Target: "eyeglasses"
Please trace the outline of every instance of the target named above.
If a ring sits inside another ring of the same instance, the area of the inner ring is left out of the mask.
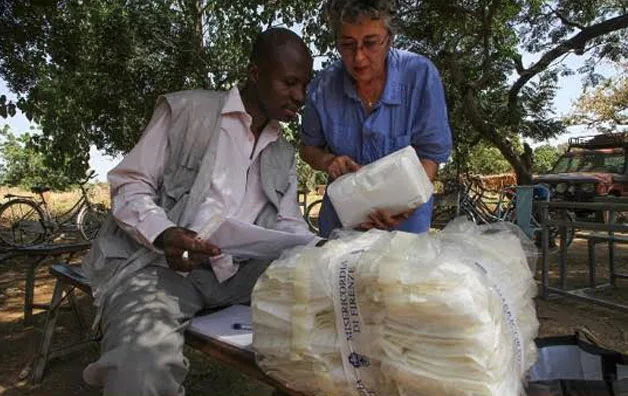
[[[338,51],[343,55],[353,55],[357,53],[358,49],[362,49],[366,53],[370,54],[374,54],[378,52],[386,43],[390,37],[390,33],[387,33],[384,37],[380,38],[374,37],[365,39],[359,44],[354,40],[344,40],[338,41],[337,46]]]

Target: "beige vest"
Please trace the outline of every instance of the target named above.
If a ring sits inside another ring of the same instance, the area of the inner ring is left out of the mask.
[[[194,90],[168,94],[160,97],[158,103],[165,101],[171,109],[171,128],[168,132],[167,160],[162,183],[157,192],[157,204],[165,210],[169,219],[179,226],[188,228],[208,193],[214,169],[218,139],[213,139],[220,131],[221,112],[228,93],[203,90]],[[164,256],[138,243],[117,225],[113,217],[109,214],[84,261],[83,267],[92,287],[96,305],[100,305],[103,300],[123,278],[148,265],[167,265]],[[260,157],[262,187],[268,200],[255,223],[269,229],[275,224],[280,200],[288,188],[290,171],[295,165],[295,149],[281,136],[263,150]]]

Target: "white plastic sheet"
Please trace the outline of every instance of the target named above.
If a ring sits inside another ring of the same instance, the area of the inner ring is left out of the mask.
[[[414,149],[408,146],[363,167],[356,172],[343,175],[328,186],[327,191],[330,199],[344,227],[351,227],[356,226],[368,220],[368,214],[375,209],[386,209],[396,214],[420,206],[429,200],[433,192],[433,187]]]
[[[538,324],[532,299],[536,289],[526,258],[527,243],[523,244],[515,232],[503,226],[492,228],[457,222],[436,235],[421,235],[373,230],[363,234],[348,234],[319,248],[296,248],[272,264],[256,285],[253,293],[252,312],[254,331],[253,345],[261,368],[270,375],[298,390],[315,395],[518,395],[523,390],[521,379],[537,358],[533,340],[537,334]]]

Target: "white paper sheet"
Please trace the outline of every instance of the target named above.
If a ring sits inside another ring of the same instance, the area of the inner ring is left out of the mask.
[[[207,240],[220,247],[223,253],[239,258],[248,259],[274,259],[278,257],[283,250],[302,245],[306,245],[315,239],[314,234],[297,234],[268,229],[236,220],[228,217]]]
[[[247,326],[251,326],[252,321],[251,316],[251,310],[249,306],[239,305],[234,305],[224,309],[207,315],[194,317],[188,330],[197,333],[228,343],[243,349],[251,349],[252,346],[253,330],[239,330],[234,328],[235,323]]]

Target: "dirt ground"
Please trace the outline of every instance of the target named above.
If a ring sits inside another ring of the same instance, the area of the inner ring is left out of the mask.
[[[25,395],[47,395],[51,396],[80,395],[100,395],[100,390],[88,387],[82,380],[81,373],[84,366],[98,357],[95,346],[52,361],[40,386],[31,386],[25,379],[28,373],[28,368],[38,346],[41,328],[45,315],[45,311],[36,311],[34,325],[25,327],[22,318],[24,291],[24,275],[27,267],[21,259],[0,261],[0,357],[0,395],[12,396]],[[573,334],[576,329],[584,329],[602,345],[628,354],[628,314],[565,298],[554,298],[547,301],[537,298],[538,316],[541,323],[540,336]],[[185,383],[188,395],[272,395],[272,389],[257,381],[241,375],[193,350],[187,349],[186,354],[190,358],[192,369]],[[587,254],[586,241],[576,240],[568,252],[568,288],[585,286],[588,278],[586,267]],[[54,284],[45,262],[38,271],[35,295],[36,302],[45,303],[49,301]],[[71,312],[67,311],[62,313],[58,323],[60,327],[56,341],[61,342],[79,338],[78,327]],[[596,296],[628,304],[628,280],[618,280],[618,287],[597,292]],[[607,275],[607,247],[601,244],[597,248],[599,282],[605,282]],[[628,245],[616,247],[618,270],[628,274]],[[93,314],[90,299],[80,295],[80,305],[83,312],[88,315]],[[554,282],[557,276],[556,256],[550,275]]]

